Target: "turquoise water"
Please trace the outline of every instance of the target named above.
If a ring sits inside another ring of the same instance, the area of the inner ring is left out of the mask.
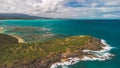
[[[3,27],[4,27],[12,31],[7,31],[4,33],[12,33],[14,32],[11,27],[15,26],[20,27],[37,27],[39,30],[39,28],[43,28],[50,29],[50,31],[38,31],[31,33],[32,31],[29,32],[23,31],[23,33],[18,31],[17,33],[26,34],[26,33],[29,34],[40,34],[42,33],[43,35],[47,33],[52,34],[59,36],[59,35],[62,36],[66,35],[66,36],[83,35],[91,35],[99,38],[102,39],[106,40],[109,45],[113,47],[115,47],[112,51],[111,49],[111,53],[115,54],[115,55],[112,59],[104,61],[86,61],[80,62],[74,65],[68,66],[70,68],[119,68],[120,66],[119,67],[120,61],[120,20],[6,20],[2,21],[1,19],[0,24],[0,26]]]

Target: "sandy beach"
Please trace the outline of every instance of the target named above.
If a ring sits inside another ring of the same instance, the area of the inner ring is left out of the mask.
[[[4,28],[2,27],[0,27],[0,33],[2,33]]]
[[[10,34],[9,35],[14,37],[18,39],[18,43],[25,43],[23,39],[16,35]],[[0,27],[0,33],[4,33],[4,27]]]
[[[24,39],[23,39],[18,36],[10,34],[10,36],[12,36],[18,39],[18,43],[25,43]]]

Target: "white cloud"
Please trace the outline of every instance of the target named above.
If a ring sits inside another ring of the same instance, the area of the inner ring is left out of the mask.
[[[59,18],[120,18],[120,0],[0,0],[0,13],[23,13],[33,15],[48,17]],[[109,15],[106,14],[110,13],[109,14]]]
[[[45,12],[54,11],[58,8],[62,6],[62,4],[63,0],[41,0],[41,3],[38,3],[34,4],[35,9],[37,6],[40,10],[41,8],[41,11]]]

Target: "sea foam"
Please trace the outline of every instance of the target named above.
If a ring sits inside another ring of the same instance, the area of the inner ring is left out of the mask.
[[[50,68],[58,68],[56,67],[61,66],[63,68],[67,68],[68,65],[73,65],[81,61],[96,61],[94,60],[103,61],[109,59],[111,59],[112,56],[115,56],[109,52],[110,50],[114,48],[115,47],[111,47],[111,46],[107,44],[105,40],[101,39],[101,43],[105,45],[104,47],[103,45],[103,49],[99,51],[83,50],[83,52],[87,52],[91,54],[96,55],[92,57],[84,55],[82,59],[81,57],[81,59],[76,57],[72,58],[72,57],[67,59],[69,59],[69,60],[65,62],[58,62],[52,65]]]

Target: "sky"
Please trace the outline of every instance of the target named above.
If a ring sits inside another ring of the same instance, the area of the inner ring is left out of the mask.
[[[37,16],[43,17],[58,18],[68,18],[85,19],[120,19],[120,0],[0,0],[0,13],[20,13],[32,15]]]

